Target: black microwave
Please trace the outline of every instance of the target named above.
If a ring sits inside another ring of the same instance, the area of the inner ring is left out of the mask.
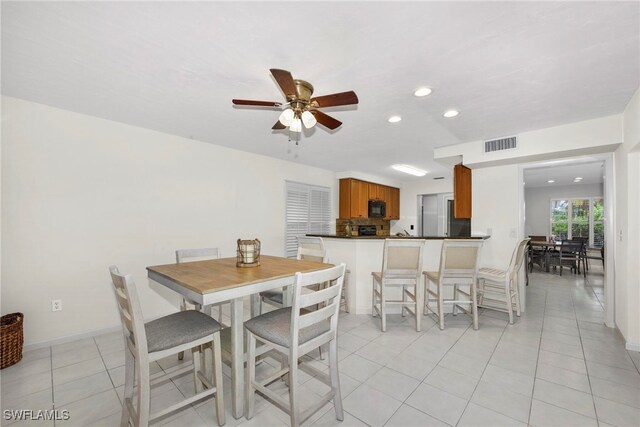
[[[379,200],[369,200],[368,205],[368,218],[382,218],[386,217],[386,202]]]

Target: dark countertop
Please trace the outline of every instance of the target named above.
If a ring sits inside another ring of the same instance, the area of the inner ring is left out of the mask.
[[[383,240],[388,238],[391,239],[405,239],[428,240],[443,240],[449,238],[444,236],[410,236],[406,237],[390,236],[356,236],[350,237],[344,236],[340,236],[333,234],[308,234],[305,236],[328,238],[346,239],[373,240]],[[457,237],[454,239],[481,239],[485,240],[490,238],[490,236],[472,236],[470,237]]]

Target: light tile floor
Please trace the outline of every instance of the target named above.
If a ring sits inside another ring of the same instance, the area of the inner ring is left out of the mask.
[[[409,318],[389,316],[387,333],[380,332],[379,320],[365,315],[341,314],[338,339],[341,379],[345,416],[343,423],[337,422],[331,406],[327,405],[308,421],[307,425],[332,426],[509,426],[513,425],[554,426],[640,426],[640,354],[627,352],[620,337],[603,325],[603,305],[602,271],[596,269],[588,275],[586,283],[579,275],[531,273],[526,312],[514,325],[507,325],[506,315],[488,310],[481,314],[479,331],[472,330],[467,316],[446,316],[446,330],[440,331],[429,317],[424,319],[422,333],[416,333]],[[115,426],[119,424],[124,377],[124,347],[120,333],[112,333],[27,352],[20,364],[1,371],[2,409],[68,409],[72,419],[55,425]],[[283,426],[288,424],[288,417],[261,398],[257,399],[255,418],[235,420],[230,413],[230,380],[224,378],[227,426]],[[213,400],[207,400],[161,421],[158,425],[177,426],[216,425]],[[187,375],[159,387],[152,392],[152,408],[159,408],[193,394],[192,377]],[[302,405],[310,403],[329,389],[308,375],[302,375]],[[177,363],[174,357],[152,365],[153,371],[168,370]],[[258,367],[259,376],[280,365],[274,359]],[[284,383],[277,382],[271,386],[279,393],[286,394]],[[311,363],[326,370],[326,361],[315,359]],[[2,425],[30,425],[3,420]],[[30,424],[49,426],[55,423],[42,421]]]

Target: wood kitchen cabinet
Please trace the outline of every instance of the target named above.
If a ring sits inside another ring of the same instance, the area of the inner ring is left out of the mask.
[[[389,187],[389,198],[387,201],[387,213],[388,219],[393,220],[398,220],[400,217],[400,192],[399,188]]]
[[[369,187],[369,183],[353,179],[340,179],[339,213],[340,218],[368,218],[368,213]]]
[[[341,219],[360,218],[368,218],[368,200],[384,200],[387,204],[387,215],[384,219],[399,219],[399,189],[378,184],[359,180],[351,178],[345,178],[340,180],[339,213]]]
[[[471,169],[460,164],[454,166],[454,218],[459,219],[471,219],[472,211],[472,176]]]

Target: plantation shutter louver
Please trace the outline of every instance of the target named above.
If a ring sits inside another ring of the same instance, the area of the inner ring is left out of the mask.
[[[295,257],[297,253],[297,237],[307,234],[329,234],[331,227],[330,188],[291,182],[286,182],[285,237],[285,257]]]

